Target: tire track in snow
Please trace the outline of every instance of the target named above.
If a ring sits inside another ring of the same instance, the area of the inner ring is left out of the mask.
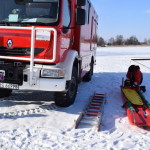
[[[58,107],[54,104],[49,105],[51,106],[46,105],[42,105],[38,107],[34,108],[28,109],[17,111],[8,112],[0,114],[0,118],[2,119],[6,118],[10,119],[8,118],[16,118],[22,116],[26,116],[35,114],[46,113],[48,111],[53,111],[58,109]]]
[[[53,98],[51,93],[47,92],[39,92],[31,91],[30,93],[26,92],[18,92],[18,94],[15,90],[15,92],[13,92],[11,96],[8,97],[0,98],[0,107],[4,107],[5,105],[6,109],[2,114],[1,112],[0,117],[0,119],[4,119],[7,118],[7,119],[11,118],[16,119],[16,118],[28,116],[33,115],[43,115],[41,114],[46,113],[49,111],[53,111],[58,109],[58,107],[53,103],[51,103],[51,102]],[[14,107],[14,112],[13,110],[11,111],[10,112],[9,109],[7,109],[8,108],[10,108]],[[23,105],[24,105],[24,107],[20,106]],[[9,112],[6,111],[8,110],[9,111]],[[35,106],[32,106],[33,105]]]

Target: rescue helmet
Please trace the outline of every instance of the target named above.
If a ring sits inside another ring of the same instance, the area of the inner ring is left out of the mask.
[[[128,69],[128,72],[134,72],[135,68],[135,65],[131,65]]]

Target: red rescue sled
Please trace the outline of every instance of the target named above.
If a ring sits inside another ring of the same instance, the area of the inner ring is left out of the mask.
[[[126,112],[128,119],[130,123],[130,124],[138,126],[150,126],[150,104],[145,98],[143,95],[142,91],[140,89],[134,88],[134,89],[128,86],[123,86],[122,84],[121,88],[123,100],[123,106],[126,110]]]

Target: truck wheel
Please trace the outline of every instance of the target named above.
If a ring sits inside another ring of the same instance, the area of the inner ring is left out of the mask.
[[[93,60],[90,65],[90,71],[86,73],[84,77],[83,76],[83,81],[88,82],[92,79],[93,72],[94,68],[94,65]]]
[[[75,67],[73,67],[71,81],[67,82],[66,88],[66,92],[59,92],[55,93],[55,104],[58,106],[63,107],[67,107],[73,104],[74,103],[77,92],[78,84],[78,75],[77,68]]]
[[[13,90],[7,89],[0,89],[0,98],[7,97],[11,95],[12,91]]]

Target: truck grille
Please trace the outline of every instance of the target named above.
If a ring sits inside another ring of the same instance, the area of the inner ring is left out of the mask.
[[[30,48],[22,47],[15,47],[12,49],[7,49],[6,47],[0,46],[0,55],[9,56],[30,56]],[[45,50],[42,48],[35,48],[34,55],[41,53],[41,52]]]

